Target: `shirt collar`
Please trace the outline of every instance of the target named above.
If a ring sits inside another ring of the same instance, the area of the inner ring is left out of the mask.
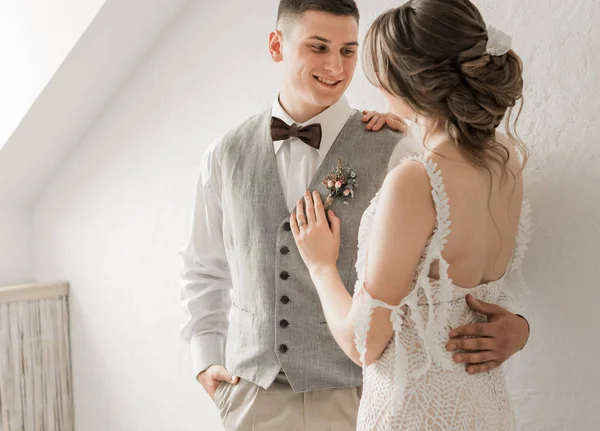
[[[303,123],[296,123],[284,110],[279,101],[279,97],[277,97],[273,105],[271,113],[273,117],[279,118],[287,124],[291,125],[295,123],[302,127],[312,124],[321,123],[322,135],[320,147],[317,151],[323,160],[352,113],[352,109],[344,95],[339,101],[319,114]],[[273,141],[275,155],[279,151],[284,141]]]

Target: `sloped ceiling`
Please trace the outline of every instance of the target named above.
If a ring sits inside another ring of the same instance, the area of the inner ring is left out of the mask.
[[[121,87],[135,71],[136,67],[152,49],[189,0],[108,0],[103,6],[14,132],[0,151],[0,199],[21,205],[32,206],[44,189],[44,185],[54,174],[61,164],[110,103]]]

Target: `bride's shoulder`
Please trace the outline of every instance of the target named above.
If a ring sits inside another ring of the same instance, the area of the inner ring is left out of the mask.
[[[401,163],[389,172],[384,181],[381,191],[380,201],[392,201],[402,205],[409,202],[411,208],[421,208],[431,202],[431,194],[430,177],[427,171],[427,162],[419,157],[415,156],[413,157],[405,158]]]

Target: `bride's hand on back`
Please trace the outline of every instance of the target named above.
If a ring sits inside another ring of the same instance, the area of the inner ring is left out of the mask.
[[[310,193],[307,191],[303,199],[299,199],[296,211],[290,216],[290,223],[296,244],[303,260],[311,273],[320,269],[336,265],[339,256],[340,240],[340,219],[330,210],[326,214],[319,192]],[[330,227],[327,216],[329,217]]]

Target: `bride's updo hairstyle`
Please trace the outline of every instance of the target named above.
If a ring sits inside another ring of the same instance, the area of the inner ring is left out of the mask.
[[[434,121],[433,126],[443,126],[469,161],[476,165],[489,170],[496,163],[502,167],[502,180],[506,180],[506,168],[509,157],[509,151],[496,140],[496,130],[506,116],[506,134],[517,146],[525,160],[525,149],[515,130],[521,109],[511,125],[511,110],[523,97],[522,61],[512,49],[502,55],[488,50],[489,31],[478,9],[468,0],[411,0],[401,6],[386,12],[375,20],[366,35],[363,65],[367,76],[372,84],[403,100],[419,116],[428,117]]]

